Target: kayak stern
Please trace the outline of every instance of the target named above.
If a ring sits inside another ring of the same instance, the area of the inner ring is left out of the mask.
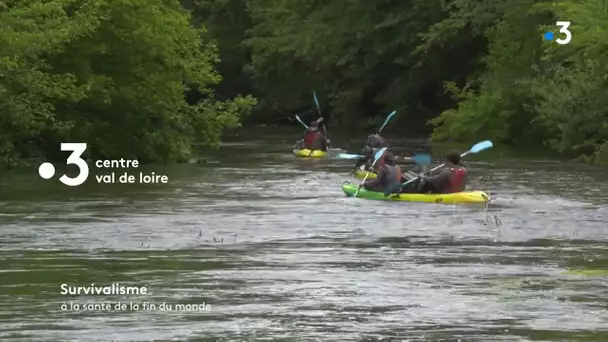
[[[321,158],[326,156],[327,152],[325,151],[319,150],[302,149],[298,150],[293,150],[294,154],[298,157],[305,158]]]
[[[355,177],[355,178],[363,180],[368,172],[363,170],[357,170],[354,175]],[[368,175],[367,179],[373,179],[377,178],[377,174],[373,172],[369,172],[369,177]]]

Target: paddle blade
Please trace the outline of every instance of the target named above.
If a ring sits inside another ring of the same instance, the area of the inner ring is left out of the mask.
[[[493,143],[491,141],[487,140],[478,143],[473,146],[470,150],[471,153],[477,153],[479,152],[493,147]]]
[[[421,153],[422,154],[417,154],[407,159],[413,160],[416,163],[422,165],[427,165],[431,164],[432,160],[430,155],[429,154]]]
[[[309,128],[308,127],[299,116],[299,115],[296,114],[295,116],[296,120],[302,124],[305,128]]]
[[[360,158],[363,156],[356,154],[340,153],[339,155],[338,153],[338,158],[345,159],[355,159]]]
[[[383,129],[394,116],[396,113],[396,111],[393,111],[388,115],[383,124],[380,128],[378,132],[380,133]]]
[[[319,110],[320,108],[320,106],[317,98],[316,93],[317,92],[313,91],[313,98],[316,105]]]
[[[374,156],[374,163],[383,155],[387,148],[385,148],[387,147],[383,148],[377,151]]]

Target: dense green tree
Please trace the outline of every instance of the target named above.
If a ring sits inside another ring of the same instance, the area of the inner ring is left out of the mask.
[[[543,58],[546,66],[543,76],[535,79],[538,99],[535,110],[539,113],[541,122],[551,133],[549,141],[550,146],[562,152],[572,152],[591,156],[600,161],[608,162],[608,98],[604,95],[608,86],[608,3],[604,0],[590,0],[585,2],[573,1],[560,1],[549,4],[540,4],[534,9],[552,12],[555,18],[572,21],[572,41],[568,45],[558,46],[547,44]]]
[[[544,2],[529,0],[513,0],[502,2],[506,6],[494,20],[487,21],[481,28],[488,41],[489,50],[484,59],[486,70],[480,76],[470,80],[469,85],[459,89],[452,83],[448,84],[448,88],[460,102],[457,109],[447,110],[432,122],[437,125],[433,137],[438,140],[452,138],[463,140],[484,136],[510,143],[521,141],[530,142],[544,142],[560,152],[591,155],[599,160],[606,149],[608,137],[608,105],[606,98],[601,96],[608,85],[606,81],[608,17],[606,2],[601,0]],[[562,45],[542,40],[542,32],[556,31],[556,20],[573,22],[569,29],[573,33],[570,44]],[[487,14],[486,18],[492,17],[496,10],[490,6],[479,10]],[[462,10],[452,12],[451,20],[464,17]],[[474,1],[461,1],[462,9]],[[436,26],[445,28],[450,21],[445,21]],[[476,25],[470,16],[470,25]]]
[[[437,61],[432,58],[422,62],[411,53],[421,41],[419,35],[425,32],[428,27],[442,18],[441,1],[435,0],[387,1],[361,1],[339,0],[324,2],[308,0],[248,1],[248,9],[255,24],[246,43],[253,51],[252,59],[247,69],[266,98],[280,103],[287,108],[294,109],[310,104],[310,94],[313,89],[326,96],[328,106],[333,109],[334,121],[349,122],[365,116],[383,115],[394,109],[400,110],[400,119],[425,121],[436,97],[425,94],[431,92],[444,71],[454,77],[465,69],[454,60],[456,68],[437,70]]]
[[[246,7],[246,1],[240,0],[182,0],[183,6],[192,12],[194,26],[206,26],[205,39],[211,39],[215,41],[219,51],[220,61],[217,65],[217,70],[223,77],[223,81],[213,87],[221,96],[230,96],[253,93],[256,91],[250,79],[244,69],[250,58],[250,49],[243,42],[246,38],[247,31],[252,28],[252,23]]]
[[[448,83],[447,89],[459,102],[457,109],[450,109],[431,122],[438,126],[432,136],[436,139],[474,139],[483,135],[499,141],[508,142],[541,134],[535,125],[529,123],[534,122],[535,114],[531,109],[530,78],[537,70],[542,43],[538,30],[539,15],[533,16],[527,14],[533,4],[534,0],[512,0],[503,2],[504,7],[495,8],[490,4],[484,2],[482,7],[476,7],[477,13],[469,13],[474,1],[459,1],[459,9],[453,9],[449,19],[436,25],[433,34],[426,38],[431,40],[442,36],[442,31],[453,32],[458,30],[458,26],[465,27],[470,26],[475,28],[475,34],[483,34],[488,42],[488,52],[483,58],[484,72],[469,78],[468,83],[460,89],[453,83]]]
[[[156,0],[55,0],[45,1],[21,0],[13,3],[4,2],[0,18],[0,154],[6,162],[38,152],[52,156],[58,149],[58,142],[73,141],[89,143],[91,156],[111,158],[138,158],[143,161],[184,159],[191,151],[191,144],[196,140],[208,145],[218,144],[220,132],[226,127],[237,126],[241,114],[247,114],[255,101],[250,97],[217,101],[208,86],[222,80],[213,67],[219,61],[214,43],[201,38],[202,31],[191,26],[189,14],[177,2]],[[199,102],[193,104],[186,102],[185,94],[191,88],[202,94]]]
[[[417,131],[431,133],[434,140],[490,139],[510,144],[541,143],[569,155],[585,155],[597,160],[608,159],[608,113],[603,92],[606,88],[608,14],[605,0],[503,0],[417,0],[395,1],[334,0],[322,2],[311,0],[189,0],[173,1],[149,0],[69,0],[25,1],[0,0],[0,156],[4,164],[20,157],[55,154],[59,141],[89,141],[94,156],[117,157],[137,157],[143,160],[175,160],[188,156],[193,141],[215,146],[224,128],[237,125],[256,103],[247,93],[260,98],[253,120],[266,121],[312,109],[311,91],[315,90],[333,124],[351,125],[398,110],[397,125]],[[557,20],[571,20],[572,41],[566,46],[543,40],[542,32],[555,31]]]

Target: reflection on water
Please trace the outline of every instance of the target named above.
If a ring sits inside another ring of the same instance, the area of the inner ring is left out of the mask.
[[[548,161],[538,162],[512,160],[483,163],[482,155],[470,162],[473,187],[489,191],[494,200],[487,210],[482,206],[446,206],[431,204],[368,201],[344,197],[338,185],[346,178],[351,161],[327,160],[299,160],[286,153],[294,139],[278,136],[273,141],[233,142],[208,159],[216,163],[161,168],[171,178],[168,185],[143,186],[127,185],[104,186],[90,184],[80,189],[68,189],[21,174],[2,179],[0,221],[0,339],[33,341],[240,340],[258,339],[343,341],[366,340],[561,340],[606,341],[608,246],[607,240],[608,204],[605,170]],[[61,296],[61,283],[72,286],[107,285],[115,282],[128,286],[145,286],[153,293],[139,296]],[[115,303],[138,305],[138,310],[74,311],[73,305]],[[210,305],[208,310],[176,310],[178,304]],[[73,306],[62,311],[62,303]]]

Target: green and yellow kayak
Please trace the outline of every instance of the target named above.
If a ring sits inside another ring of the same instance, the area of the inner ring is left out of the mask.
[[[367,173],[367,171],[361,170],[357,170],[354,175],[356,179],[364,179]],[[377,178],[377,174],[373,172],[369,172],[369,177],[368,175],[367,179],[373,179]]]
[[[460,204],[483,203],[488,202],[490,199],[488,195],[481,191],[472,191],[447,194],[430,194],[404,193],[397,195],[391,195],[385,198],[384,193],[369,191],[362,187],[357,196],[359,198],[378,200],[405,201],[412,202],[437,203],[450,204]],[[354,196],[357,190],[359,184],[353,184],[345,181],[342,185],[342,189],[347,196]]]
[[[301,149],[299,150],[295,150],[293,151],[296,156],[304,158],[320,158],[325,157],[327,153],[326,151],[318,150]]]

